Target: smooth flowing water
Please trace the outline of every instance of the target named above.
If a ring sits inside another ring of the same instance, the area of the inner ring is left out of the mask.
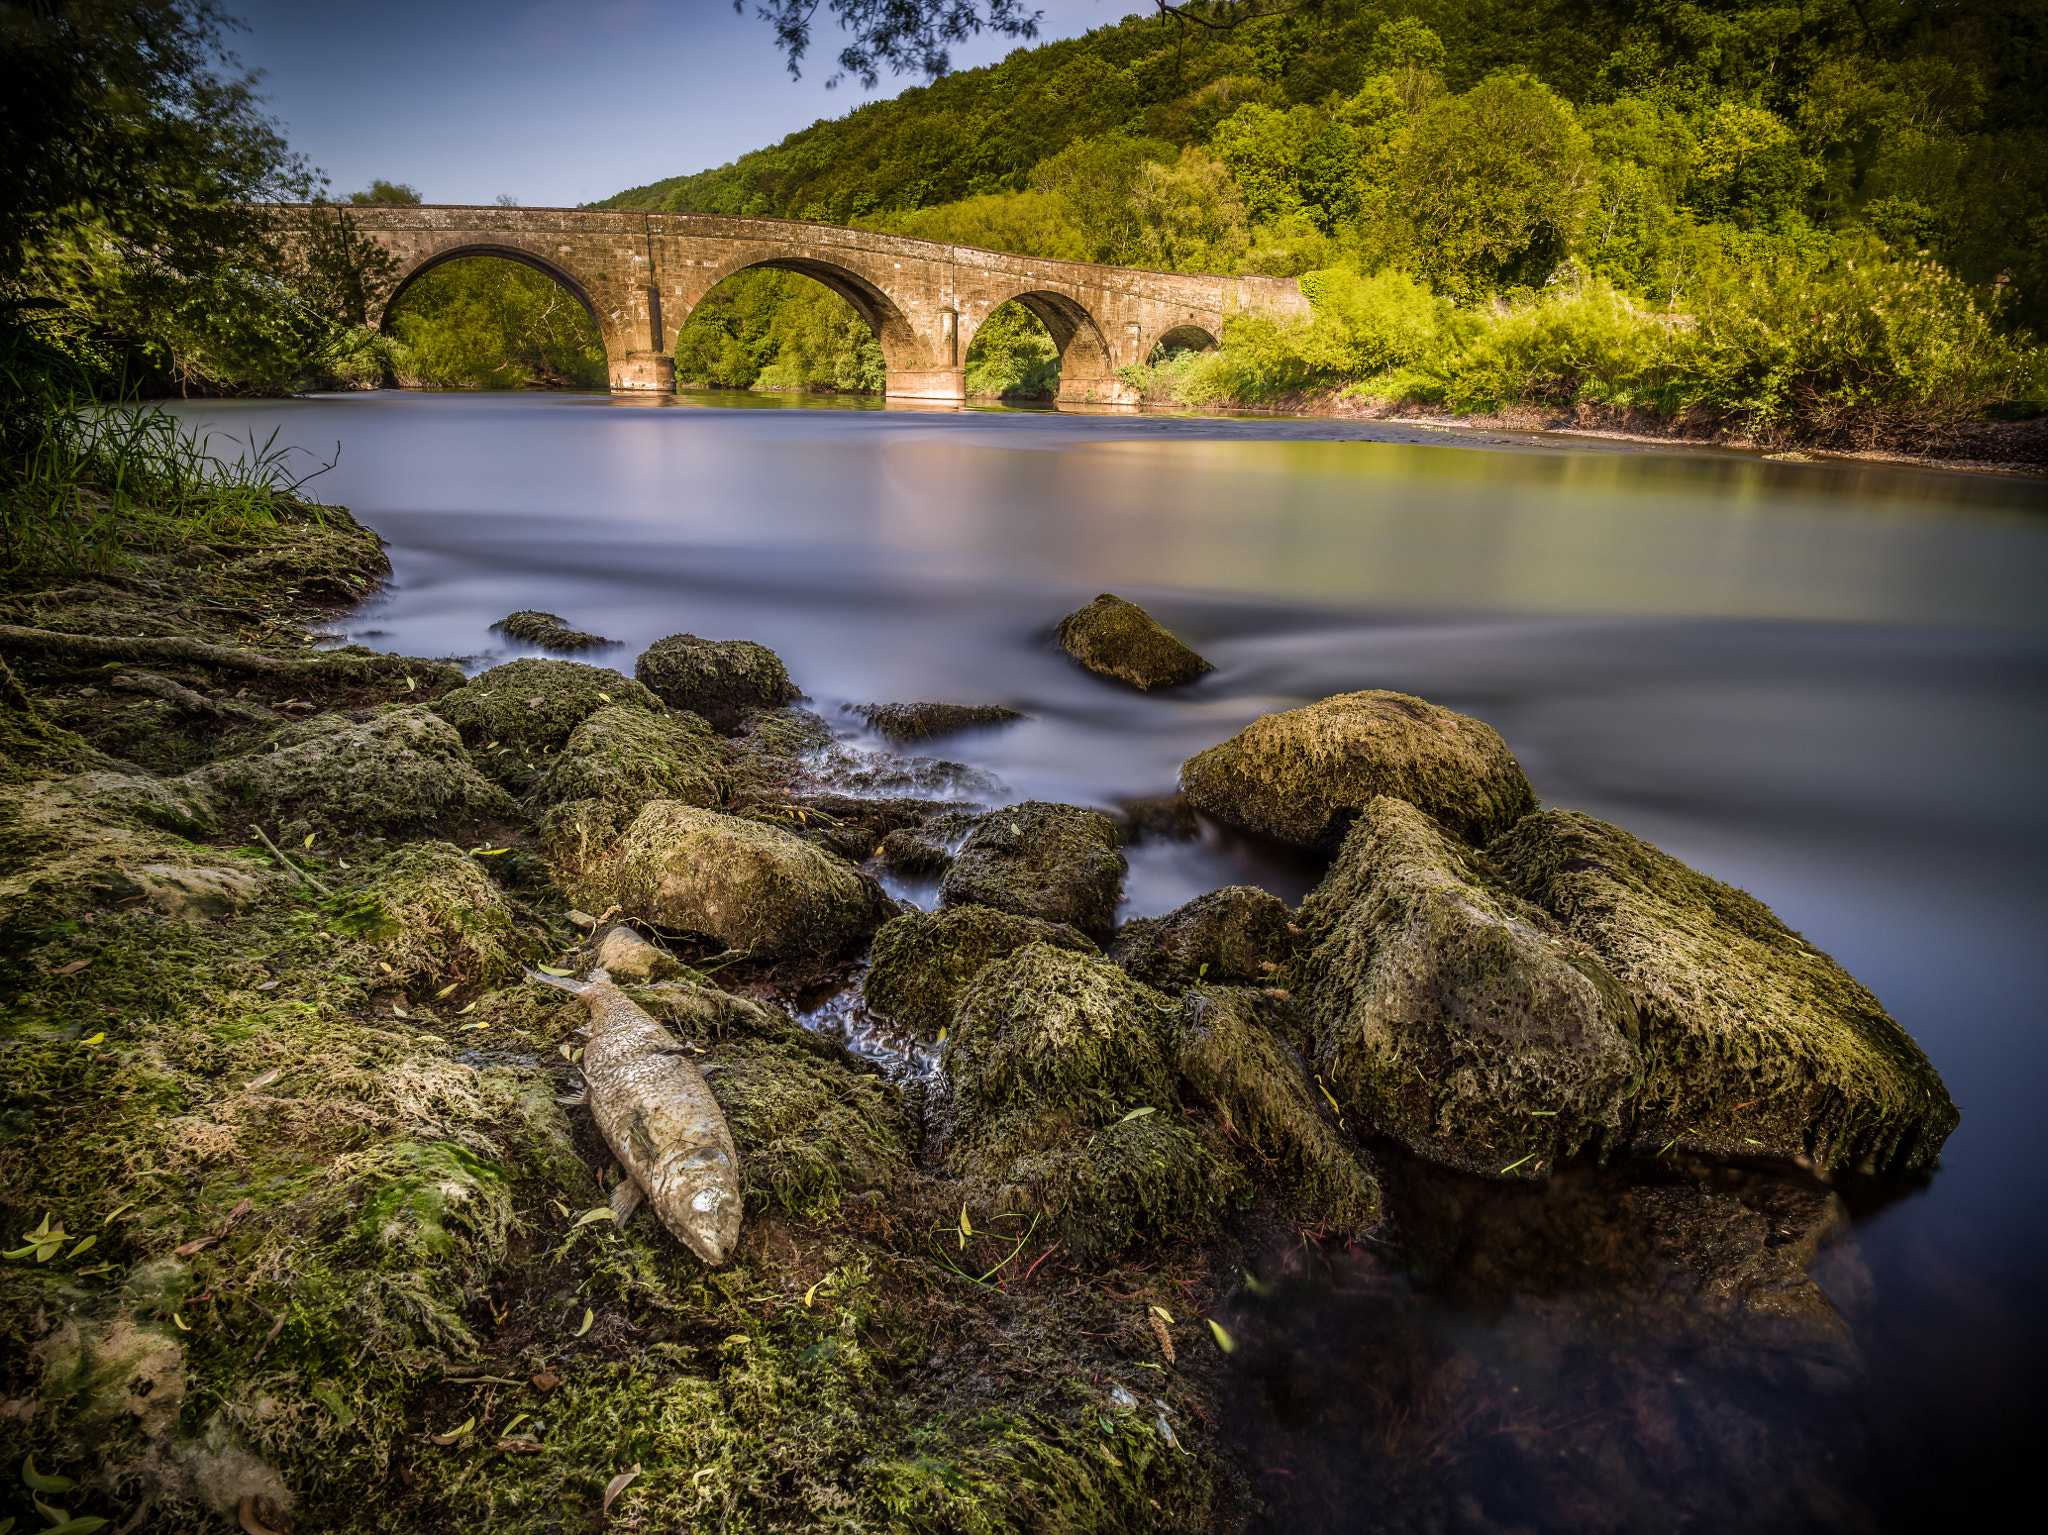
[[[512,609],[541,608],[622,643],[592,660],[626,667],[646,643],[676,631],[765,642],[851,743],[880,748],[845,707],[868,701],[1004,702],[1025,712],[1023,724],[943,741],[941,753],[995,777],[1004,796],[1100,804],[1172,791],[1179,762],[1264,712],[1360,687],[1397,688],[1481,717],[1502,731],[1545,803],[1588,810],[1755,894],[1865,982],[1924,1046],[1965,1112],[1937,1173],[1916,1187],[1849,1190],[1857,1227],[1814,1270],[1853,1327],[1853,1342],[1803,1353],[1646,1324],[1587,1267],[1531,1255],[1535,1227],[1609,1241],[1633,1218],[1596,1187],[1522,1206],[1412,1167],[1389,1174],[1400,1208],[1463,1211],[1428,1233],[1411,1213],[1408,1250],[1284,1264],[1239,1315],[1265,1341],[1240,1361],[1227,1431],[1247,1450],[1280,1529],[1900,1528],[1962,1514],[2018,1482],[2033,1445],[2048,1339],[2039,1304],[2048,1162],[2035,1145],[2048,1089],[2048,484],[1986,476],[1339,423],[739,407],[723,400],[385,395],[183,407],[223,430],[343,452],[308,492],[347,505],[391,543],[393,588],[348,625],[363,644],[485,665],[525,651],[488,628]],[[1087,676],[1050,644],[1053,622],[1103,589],[1141,601],[1218,667],[1191,688],[1146,697]],[[1294,902],[1319,871],[1208,829],[1200,842],[1134,848],[1126,914],[1156,913],[1224,883],[1260,882]]]

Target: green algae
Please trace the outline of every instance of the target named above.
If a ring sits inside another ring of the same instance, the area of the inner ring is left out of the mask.
[[[635,677],[669,706],[696,713],[722,734],[731,734],[750,713],[782,708],[800,697],[780,659],[769,648],[750,641],[713,641],[681,633],[655,642],[636,661]]]
[[[538,962],[551,947],[538,932],[521,928],[514,909],[474,858],[445,841],[407,844],[359,871],[356,879],[330,902],[335,930],[359,936],[372,945],[390,984],[409,989],[471,990],[503,983],[517,974],[522,964]]]
[[[656,715],[662,712],[661,702],[643,686],[612,670],[571,661],[524,657],[485,671],[435,702],[433,710],[455,728],[480,768],[497,782],[520,793],[531,786],[580,726],[603,709],[635,709]]]
[[[1298,931],[1285,904],[1262,888],[1233,885],[1204,895],[1158,918],[1133,918],[1119,927],[1109,947],[1109,958],[1135,978],[1163,989],[1181,989],[1205,980],[1218,984],[1257,982],[1271,975],[1287,962],[1294,950]]]
[[[732,782],[724,751],[705,723],[692,714],[656,714],[636,707],[606,706],[582,722],[569,737],[535,788],[535,801],[547,807],[539,826],[542,840],[559,861],[582,862],[604,854],[647,801],[661,799],[701,807],[719,806],[731,792]]]
[[[1142,690],[1181,685],[1215,669],[1209,663],[1166,630],[1141,607],[1107,592],[1059,622],[1054,638],[1076,661],[1092,672],[1129,683]]]
[[[1636,1008],[1586,945],[1563,934],[1547,915],[1503,890],[1484,856],[1457,841],[1408,802],[1384,797],[1367,804],[1325,881],[1305,904],[1302,917],[1312,943],[1304,988],[1312,1015],[1312,1064],[1343,1108],[1427,1157],[1483,1175],[1541,1176],[1561,1157],[1586,1148],[1611,1150],[1627,1141],[1630,1108],[1644,1080]]]
[[[964,705],[926,702],[906,704],[870,704],[853,706],[853,710],[873,729],[891,741],[901,744],[912,744],[961,731],[1004,724],[1023,717],[1018,711],[1001,705]]]
[[[456,730],[423,705],[382,710],[364,722],[331,713],[286,726],[262,750],[213,763],[189,776],[192,785],[232,798],[261,816],[288,818],[300,815],[318,828],[356,830],[397,828],[518,814],[506,791],[479,773]]]
[[[160,905],[181,877],[205,873],[248,890],[261,872],[235,854],[197,846],[189,839],[214,830],[219,807],[211,795],[190,782],[93,772],[0,787],[0,922],[26,928],[70,915],[88,904],[144,902]]]
[[[981,818],[965,840],[946,875],[941,894],[946,906],[980,904],[1013,914],[1069,925],[1097,940],[1109,936],[1126,866],[1113,821],[1100,812],[1063,804],[1023,801]]]
[[[1544,811],[1529,817],[1488,850],[1506,888],[1546,910],[1573,939],[1586,945],[1618,980],[1641,1016],[1645,1077],[1632,1106],[1634,1140],[1653,1149],[1666,1144],[1722,1154],[1800,1157],[1826,1168],[1907,1169],[1930,1165],[1960,1117],[1928,1058],[1869,991],[1747,893],[1711,879],[1621,829],[1574,811]]]
[[[874,936],[865,993],[868,1006],[902,1026],[932,1036],[951,1024],[959,993],[985,965],[1033,942],[1091,954],[1099,952],[1095,944],[1073,927],[1006,913],[989,906],[967,905],[930,912],[908,912],[884,925]]]
[[[557,615],[533,610],[519,610],[491,626],[517,639],[551,650],[574,651],[603,647],[618,643],[594,634],[569,628],[566,620]]]
[[[22,686],[5,660],[0,658],[0,783],[21,782],[46,773],[72,771],[91,765],[95,752],[82,737],[50,721]]]
[[[616,907],[665,931],[702,934],[732,948],[763,956],[839,954],[861,942],[894,913],[879,885],[844,860],[776,827],[672,801],[654,800],[640,811],[612,848],[586,860],[562,863],[557,878],[567,896],[588,911]]]
[[[1335,851],[1352,819],[1376,796],[1390,796],[1412,803],[1462,839],[1480,846],[1535,808],[1535,797],[1520,767],[1495,730],[1479,721],[1405,694],[1373,690],[1333,696],[1314,704],[1260,717],[1230,740],[1190,757],[1181,768],[1181,790],[1196,808],[1230,825],[1304,847]]]

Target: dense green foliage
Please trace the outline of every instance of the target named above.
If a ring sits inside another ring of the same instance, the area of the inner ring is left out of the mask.
[[[1992,0],[1966,9],[1911,0],[1736,0],[1713,6],[1641,0],[1322,0],[1255,19],[1247,6],[1206,6],[1201,23],[1145,14],[906,91],[715,169],[622,193],[604,205],[771,215],[856,224],[1016,251],[1187,270],[1318,275],[1315,326],[1240,325],[1218,358],[1165,360],[1138,381],[1155,396],[1261,398],[1349,381],[1459,403],[1631,403],[1703,410],[1762,429],[1872,439],[2040,401],[2043,380],[2027,334],[2048,319],[2048,24],[2028,0]]]
[[[596,323],[567,289],[549,277],[511,261],[484,257],[454,260],[435,267],[411,282],[394,302],[388,326],[397,344],[390,349],[391,367],[402,383],[494,388],[547,387],[603,388],[607,380],[606,359]]]
[[[678,382],[721,387],[879,392],[885,374],[880,347],[869,328],[842,299],[811,279],[764,268],[740,273],[718,286],[698,307],[679,335],[675,350]]]

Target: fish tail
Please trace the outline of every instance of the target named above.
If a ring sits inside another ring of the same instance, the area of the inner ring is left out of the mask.
[[[561,977],[538,972],[530,968],[525,968],[524,973],[529,980],[579,995],[590,989],[591,982],[577,980],[572,977]]]

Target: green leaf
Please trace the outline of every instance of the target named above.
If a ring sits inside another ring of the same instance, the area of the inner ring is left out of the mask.
[[[1217,1322],[1213,1319],[1208,1319],[1208,1325],[1220,1349],[1226,1353],[1233,1351],[1236,1345],[1233,1337]]]
[[[75,1484],[72,1479],[59,1475],[51,1475],[35,1471],[32,1453],[26,1457],[21,1475],[23,1481],[32,1491],[53,1494],[69,1491]]]
[[[544,973],[559,977],[570,977],[575,973],[571,968],[559,968],[542,964],[538,968]]]
[[[81,1516],[64,1522],[43,1531],[41,1535],[94,1535],[109,1523],[108,1519],[97,1516]],[[4,1535],[6,1526],[0,1526],[0,1535]]]
[[[601,1220],[613,1220],[613,1213],[609,1207],[600,1206],[586,1211],[573,1223],[572,1229],[577,1228]]]
[[[1132,1110],[1121,1117],[1118,1123],[1126,1122],[1154,1114],[1156,1111],[1155,1107],[1149,1105]]]
[[[594,1323],[594,1311],[587,1307],[583,1320],[573,1336],[580,1337],[588,1333]]]

